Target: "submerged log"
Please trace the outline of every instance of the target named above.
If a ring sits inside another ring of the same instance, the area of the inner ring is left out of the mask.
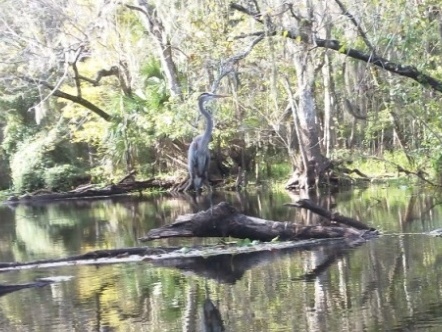
[[[216,279],[220,282],[234,283],[249,269],[258,264],[265,264],[275,259],[281,255],[285,255],[295,251],[312,250],[324,250],[330,252],[343,245],[347,248],[353,248],[365,243],[365,239],[360,237],[355,239],[342,238],[338,239],[324,240],[319,239],[313,240],[261,243],[245,245],[238,245],[234,243],[219,245],[214,245],[187,247],[134,247],[92,251],[84,254],[55,259],[42,260],[23,262],[0,262],[0,273],[28,269],[40,269],[73,266],[92,265],[96,266],[113,264],[149,262],[156,266],[175,268],[185,271],[191,271],[206,278]],[[51,281],[46,279],[41,281]]]
[[[339,238],[370,237],[378,233],[376,230],[362,223],[349,218],[342,217],[341,220],[352,227],[336,226],[327,226],[319,225],[307,226],[301,225],[291,222],[282,222],[262,219],[245,215],[238,212],[233,206],[226,202],[222,202],[211,209],[194,214],[190,214],[181,216],[172,224],[150,230],[145,237],[140,238],[140,241],[147,241],[164,238],[177,237],[232,237],[236,238],[257,240],[267,242],[276,239],[283,241],[290,240],[315,239],[322,238]],[[315,208],[315,212],[320,214],[324,212],[321,208],[316,206],[311,201],[308,205],[304,202],[304,208]],[[333,217],[333,221],[337,221],[339,215],[324,213],[323,217]]]
[[[4,284],[0,284],[0,297],[16,291],[29,288],[42,287],[48,285],[52,283],[52,281],[46,281],[42,280],[40,281],[33,282],[29,283],[19,284],[8,285]]]
[[[148,256],[157,256],[176,251],[180,248],[160,248],[138,247],[133,247],[129,248],[125,248],[93,251],[84,254],[66,257],[65,258],[41,260],[26,262],[0,262],[0,272],[12,270],[20,268],[52,267],[63,266],[67,266],[70,262],[72,265],[101,264],[99,263],[106,264],[124,261],[124,259],[130,256],[137,256],[141,257]],[[126,260],[130,262],[134,260]]]

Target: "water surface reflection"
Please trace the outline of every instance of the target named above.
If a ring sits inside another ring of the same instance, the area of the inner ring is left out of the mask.
[[[46,287],[26,289],[0,297],[0,331],[203,331],[211,326],[213,330],[238,331],[403,331],[438,331],[442,329],[442,240],[421,233],[442,227],[440,206],[434,197],[401,189],[385,189],[373,187],[339,194],[334,197],[320,197],[321,205],[370,222],[386,234],[366,243],[329,242],[313,247],[186,261],[167,261],[158,266],[148,262],[103,266],[83,266],[1,273],[2,284],[23,283],[49,276],[74,276],[71,280],[52,284]],[[105,200],[57,202],[32,206],[0,207],[0,261],[24,261],[77,254],[92,250],[140,245],[136,240],[150,229],[174,220],[177,216],[210,206],[210,200],[204,197],[196,202],[185,196],[158,195],[143,198],[123,197]],[[309,212],[283,207],[292,198],[285,192],[250,194],[216,193],[213,204],[223,200],[229,201],[246,214],[276,220],[294,220],[308,224],[318,221]],[[189,245],[197,243],[216,243],[216,239],[159,240],[151,245]]]

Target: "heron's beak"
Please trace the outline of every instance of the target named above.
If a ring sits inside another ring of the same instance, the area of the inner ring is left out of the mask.
[[[218,98],[222,98],[231,97],[228,95],[216,95],[214,97]]]

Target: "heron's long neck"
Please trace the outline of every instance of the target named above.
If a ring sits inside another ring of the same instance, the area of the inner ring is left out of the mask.
[[[199,109],[206,119],[207,124],[206,129],[203,135],[203,140],[208,144],[210,140],[213,128],[213,122],[212,117],[205,108],[204,106],[204,102],[203,100],[199,100]]]

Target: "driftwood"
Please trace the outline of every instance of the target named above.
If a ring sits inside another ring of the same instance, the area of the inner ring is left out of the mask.
[[[347,227],[334,225],[328,226],[319,225],[307,226],[300,225],[292,222],[283,222],[268,220],[247,216],[240,213],[232,206],[226,202],[222,202],[211,209],[193,214],[184,215],[179,217],[174,223],[158,228],[150,230],[146,236],[140,239],[140,241],[147,241],[164,238],[177,237],[232,237],[236,238],[257,240],[266,242],[275,239],[283,241],[292,240],[327,238],[341,238],[370,237],[378,233],[376,230],[356,220],[338,215],[332,213],[317,206],[313,202],[304,200],[292,205],[309,209],[334,222],[338,222],[352,227]]]

